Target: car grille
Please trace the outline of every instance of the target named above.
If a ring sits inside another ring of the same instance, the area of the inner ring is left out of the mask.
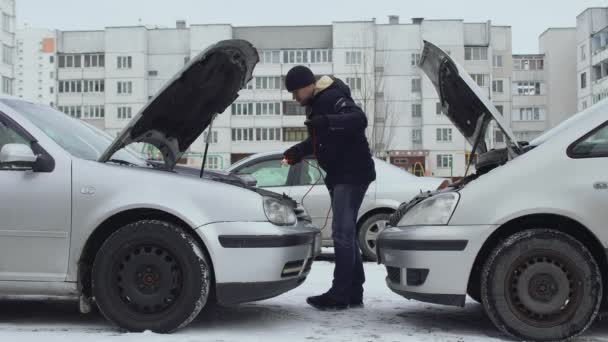
[[[400,268],[387,266],[386,268],[387,270],[388,275],[388,279],[393,283],[401,284],[401,270]]]
[[[299,275],[305,263],[305,260],[297,260],[299,261],[295,261],[286,263],[284,267],[281,275],[283,278],[288,277],[295,276]]]

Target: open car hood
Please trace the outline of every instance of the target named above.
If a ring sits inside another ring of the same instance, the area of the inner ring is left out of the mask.
[[[477,84],[469,75],[466,70],[457,63],[445,52],[428,41],[424,41],[424,47],[419,66],[429,78],[435,87],[440,98],[442,111],[452,122],[473,147],[478,141],[476,151],[481,154],[487,152],[488,148],[484,138],[490,121],[494,119],[501,130],[514,146],[519,149],[516,138],[500,113],[482,91]]]
[[[115,152],[132,143],[138,142],[151,144],[162,152],[166,169],[172,169],[181,156],[210,124],[215,116],[231,105],[238,96],[238,92],[251,80],[253,70],[259,59],[257,51],[249,42],[242,40],[224,40],[211,46],[194,58],[177,73],[142,109],[121,132],[99,159],[100,163],[108,161]]]

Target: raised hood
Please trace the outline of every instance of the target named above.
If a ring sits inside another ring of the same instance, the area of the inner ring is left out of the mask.
[[[499,127],[513,146],[509,146],[510,149],[514,147],[519,149],[514,134],[505,122],[504,118],[482,91],[477,84],[469,75],[466,70],[457,63],[445,52],[431,43],[424,41],[424,47],[420,62],[420,68],[424,71],[435,87],[440,98],[442,111],[453,123],[471,145],[475,147],[477,141],[476,152],[483,153],[488,150],[484,137],[489,123],[494,119]]]
[[[249,42],[242,40],[224,40],[211,46],[194,58],[177,73],[141,110],[129,123],[98,160],[104,162],[110,159],[115,152],[132,143],[140,142],[152,144],[162,152],[166,169],[172,169],[181,156],[210,124],[216,114],[221,113],[238,98],[238,93],[251,79],[253,70],[259,59],[257,51]]]

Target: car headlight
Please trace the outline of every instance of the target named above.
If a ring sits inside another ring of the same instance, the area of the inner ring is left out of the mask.
[[[449,192],[431,197],[417,204],[407,212],[399,222],[398,226],[427,225],[447,225],[457,205],[460,195],[456,192]]]
[[[263,204],[264,202],[264,211],[269,221],[274,224],[279,225],[291,225],[295,224],[297,220],[296,215],[293,209],[285,204],[274,198],[268,197],[264,197]]]

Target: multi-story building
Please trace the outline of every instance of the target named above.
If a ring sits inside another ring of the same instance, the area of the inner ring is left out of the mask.
[[[17,30],[16,36],[17,44],[17,53],[15,95],[30,101],[41,103],[52,106],[56,104],[57,100],[56,83],[56,31],[47,29],[27,28]]]
[[[0,72],[1,84],[0,93],[14,95],[14,88],[15,70],[14,66],[16,57],[15,46],[16,41],[15,36],[16,19],[15,0],[0,0],[0,23],[1,27],[0,34],[0,39],[2,58],[0,64]]]
[[[588,8],[577,16],[576,38],[577,44],[577,71],[578,109],[581,110],[598,102],[608,97],[608,8]]]
[[[214,42],[224,39],[237,38],[249,40],[259,49],[260,61],[254,72],[254,78],[233,105],[215,119],[210,140],[208,164],[210,168],[224,168],[247,155],[261,151],[282,150],[306,137],[304,110],[295,103],[283,84],[284,76],[291,67],[300,64],[308,65],[317,75],[333,75],[342,79],[351,87],[354,99],[367,111],[369,122],[368,134],[373,153],[415,173],[440,176],[461,176],[465,169],[465,158],[470,148],[460,134],[440,112],[438,96],[431,83],[417,67],[424,39],[433,42],[446,50],[469,71],[478,83],[508,117],[511,112],[511,83],[512,55],[510,27],[494,26],[489,23],[466,23],[461,20],[427,20],[416,18],[407,23],[400,23],[398,17],[390,16],[388,24],[379,24],[375,21],[339,22],[321,26],[235,27],[228,25],[187,25],[181,20],[175,28],[109,27],[99,31],[57,31],[55,48],[56,104],[59,109],[105,130],[113,135],[117,134],[154,94],[192,57]],[[188,162],[200,165],[206,132],[190,148]],[[48,35],[37,33],[32,46],[40,45]],[[26,96],[37,98],[39,94],[34,87]],[[40,73],[43,66],[34,63],[37,69],[33,74]]]

